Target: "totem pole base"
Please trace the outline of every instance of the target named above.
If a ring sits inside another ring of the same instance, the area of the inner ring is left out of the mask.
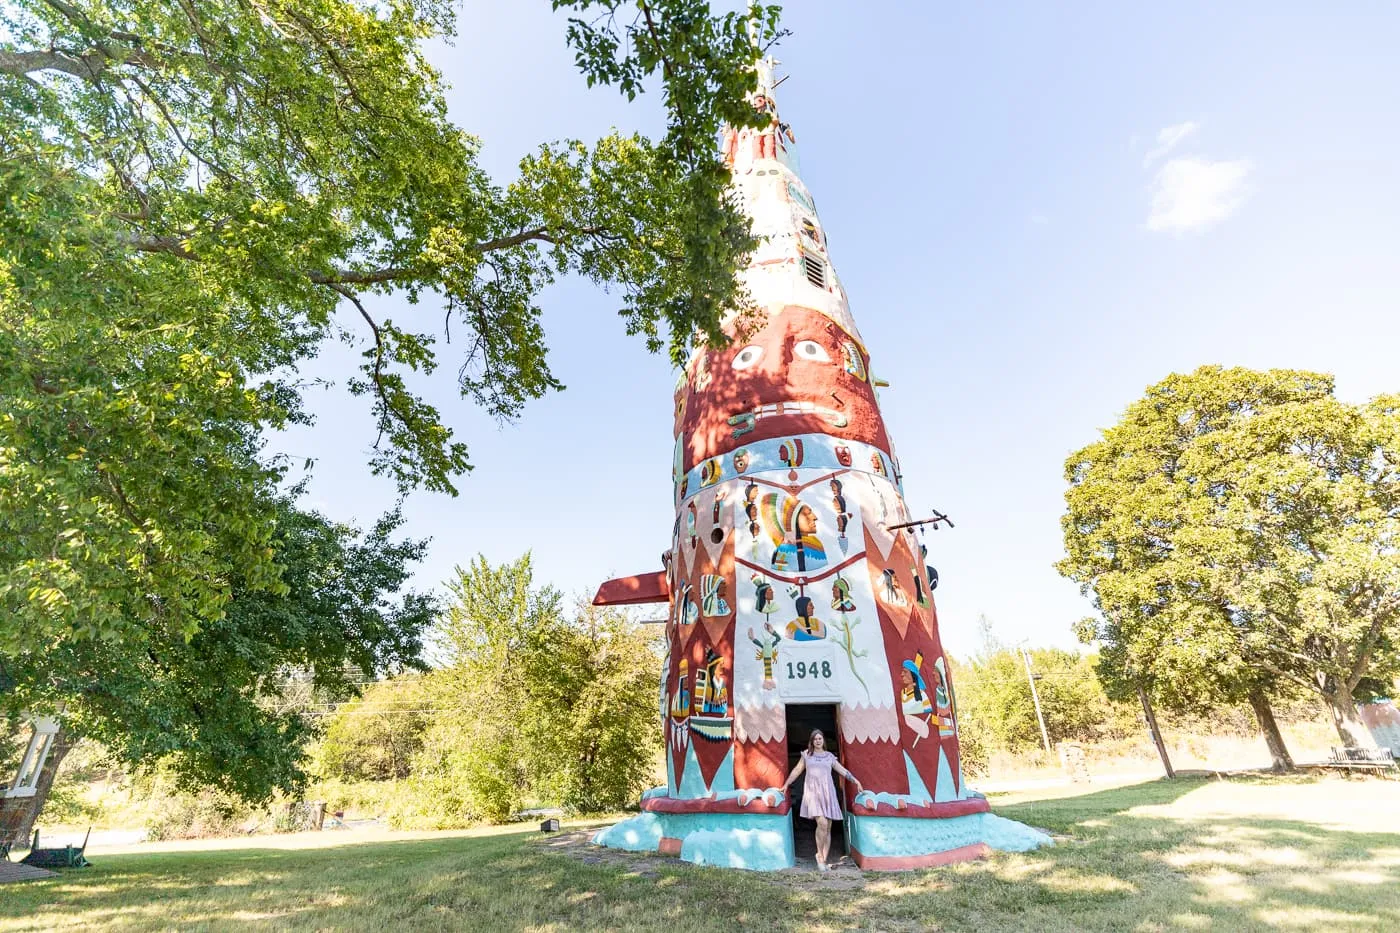
[[[775,871],[795,866],[794,843],[789,805],[785,800],[771,805],[761,799],[762,791],[747,791],[723,798],[676,799],[653,791],[643,797],[641,814],[594,833],[593,844],[638,852],[656,852],[696,864],[760,871]],[[769,800],[780,796],[770,789]]]
[[[792,822],[787,801],[773,807],[756,801],[745,806],[736,800],[685,800],[653,795],[642,800],[643,813],[594,833],[593,844],[635,852],[656,852],[696,864],[759,871],[776,871],[796,866]],[[989,813],[984,799],[973,798],[948,804],[919,807],[856,807],[848,816],[847,832],[852,860],[863,870],[894,871],[935,867],[984,857],[993,850],[1024,851],[1054,843],[1048,835],[1024,824]]]
[[[936,867],[985,857],[994,850],[1025,851],[1054,843],[1048,835],[1027,825],[987,812],[985,801],[974,798],[961,803],[981,805],[980,809],[958,815],[909,814],[872,815],[850,814],[848,830],[852,860],[863,870],[894,871]]]

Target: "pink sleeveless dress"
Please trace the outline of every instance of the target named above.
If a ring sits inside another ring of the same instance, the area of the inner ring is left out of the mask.
[[[804,751],[805,771],[804,792],[799,815],[805,818],[825,817],[834,820],[842,820],[842,812],[832,774],[832,766],[836,761],[835,755],[826,751],[810,754]]]

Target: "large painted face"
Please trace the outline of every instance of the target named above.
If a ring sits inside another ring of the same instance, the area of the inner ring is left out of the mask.
[[[790,305],[771,317],[764,326],[745,340],[701,355],[692,366],[692,372],[702,365],[710,380],[703,390],[694,378],[683,408],[678,405],[678,423],[684,436],[682,469],[688,471],[702,461],[756,441],[809,432],[868,443],[888,451],[888,440],[872,387],[865,377],[865,360],[854,374],[847,362],[851,351],[860,356],[851,338],[835,322],[813,310]]]
[[[815,513],[804,505],[800,507],[796,520],[796,529],[799,534],[804,536],[815,535],[817,528],[817,519]]]

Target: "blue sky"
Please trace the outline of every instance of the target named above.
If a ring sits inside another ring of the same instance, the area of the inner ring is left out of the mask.
[[[1089,606],[1056,572],[1065,455],[1089,442],[1153,381],[1206,363],[1332,371],[1341,397],[1355,401],[1400,388],[1400,63],[1400,8],[1384,5],[1228,4],[1102,5],[791,2],[786,10],[780,100],[876,373],[892,383],[881,399],[916,515],[938,507],[958,523],[925,539],[942,580],[937,596],[945,644],[956,654],[976,649],[976,616],[987,613],[1003,640],[1072,646],[1069,627]],[[497,563],[533,551],[538,580],[583,595],[609,576],[658,569],[671,524],[671,368],[622,331],[615,299],[581,282],[560,282],[541,297],[553,369],[568,389],[529,406],[518,423],[500,426],[455,395],[456,346],[442,345],[443,369],[416,383],[469,445],[476,469],[461,481],[459,498],[417,493],[406,504],[409,534],[434,539],[418,585],[432,589],[478,552]],[[609,89],[586,89],[547,0],[476,0],[465,4],[455,45],[433,47],[432,58],[450,83],[451,118],[484,141],[483,165],[505,184],[521,155],[547,139],[599,137],[613,126],[655,134],[661,122],[656,96],[629,105]],[[272,449],[319,458],[308,502],[333,517],[368,524],[396,495],[363,466],[374,432],[367,406],[342,391],[357,356],[336,346],[310,372],[342,383],[311,398],[318,426],[273,438]],[[373,310],[399,322],[442,319],[434,308],[375,298]]]

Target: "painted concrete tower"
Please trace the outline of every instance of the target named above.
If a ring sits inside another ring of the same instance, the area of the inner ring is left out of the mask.
[[[743,276],[757,313],[726,323],[729,345],[697,350],[679,376],[675,393],[674,491],[677,514],[664,572],[605,583],[596,603],[667,602],[667,646],[660,697],[667,747],[667,785],[643,796],[643,815],[597,834],[600,844],[673,852],[694,861],[757,868],[793,864],[792,804],[780,787],[813,725],[825,725],[829,742],[866,790],[844,796],[846,846],[862,867],[905,868],[976,857],[1009,833],[1014,849],[1041,842],[988,814],[986,800],[966,787],[961,773],[953,688],[939,636],[930,575],[902,495],[900,465],[881,415],[871,361],[830,258],[827,235],[797,168],[791,129],[778,117],[771,61],[760,64],[755,106],[770,118],[766,127],[725,131],[722,146],[736,192],[762,241]]]

